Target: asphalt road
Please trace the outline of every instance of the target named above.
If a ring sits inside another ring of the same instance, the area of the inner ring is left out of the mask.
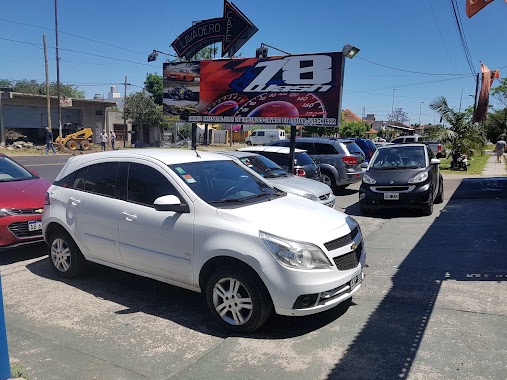
[[[216,326],[209,317],[204,298],[199,294],[96,265],[85,276],[71,280],[60,280],[52,271],[43,245],[3,253],[0,259],[11,364],[18,363],[31,379],[273,379],[507,379],[507,302],[507,269],[505,229],[503,222],[507,208],[507,178],[464,179],[456,176],[445,177],[445,201],[436,206],[433,216],[423,217],[405,210],[388,212],[374,218],[361,216],[357,204],[357,184],[338,194],[336,208],[347,212],[358,220],[364,233],[368,256],[365,282],[351,303],[318,315],[299,318],[273,316],[262,329],[252,335],[232,335]],[[18,159],[51,180],[57,175],[60,156]]]

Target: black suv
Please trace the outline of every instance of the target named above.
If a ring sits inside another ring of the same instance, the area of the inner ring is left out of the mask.
[[[353,140],[332,138],[307,137],[296,138],[295,148],[304,149],[314,160],[320,168],[322,181],[333,189],[344,188],[350,184],[361,181],[362,175],[362,170],[361,165],[364,161],[364,155],[361,149]],[[285,139],[272,142],[266,145],[275,146],[290,146],[290,139]]]

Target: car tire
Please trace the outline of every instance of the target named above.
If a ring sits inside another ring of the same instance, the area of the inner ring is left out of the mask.
[[[235,266],[226,266],[218,269],[211,275],[207,283],[206,290],[206,297],[207,303],[213,317],[218,323],[224,327],[237,332],[253,332],[263,325],[270,316],[273,306],[268,292],[259,278],[249,270]],[[241,304],[237,301],[241,299],[245,302]]]
[[[337,191],[338,188],[336,184],[336,180],[333,174],[325,170],[326,171],[321,171],[321,176],[322,182],[330,187],[334,191],[332,192]]]
[[[90,148],[90,143],[86,140],[84,140],[80,142],[80,146],[81,150],[89,150]]]
[[[422,209],[422,213],[424,216],[428,216],[432,215],[433,211],[433,206],[434,202],[433,199],[433,195],[431,194],[429,199],[427,203],[424,204]]]
[[[69,140],[66,144],[66,148],[70,150],[76,150],[78,145],[76,141],[72,140]]]
[[[249,140],[248,142],[247,140],[246,145],[251,146],[252,144]]]
[[[443,202],[444,194],[443,182],[443,178],[444,177],[440,176],[439,183],[439,190],[436,196],[434,203],[439,204]]]
[[[85,269],[86,261],[79,248],[69,234],[65,231],[60,229],[51,233],[48,239],[49,257],[54,270],[60,277],[69,278],[75,277],[81,273]]]

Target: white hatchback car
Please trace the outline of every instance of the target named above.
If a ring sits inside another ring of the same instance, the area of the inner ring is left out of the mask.
[[[50,261],[57,274],[66,277],[76,276],[91,261],[199,292],[204,292],[212,315],[220,324],[237,331],[254,331],[266,321],[273,309],[277,314],[298,316],[312,314],[329,309],[350,298],[361,286],[366,255],[359,226],[353,219],[338,211],[304,198],[283,192],[273,187],[257,174],[232,158],[208,152],[138,149],[94,153],[70,158],[48,191],[42,220],[44,237],[49,246]]]

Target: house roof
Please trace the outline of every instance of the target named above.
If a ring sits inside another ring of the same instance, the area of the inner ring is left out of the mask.
[[[362,121],[362,119],[354,113],[348,109],[345,109],[343,112],[344,117],[344,121],[349,121],[347,122],[354,121]]]

